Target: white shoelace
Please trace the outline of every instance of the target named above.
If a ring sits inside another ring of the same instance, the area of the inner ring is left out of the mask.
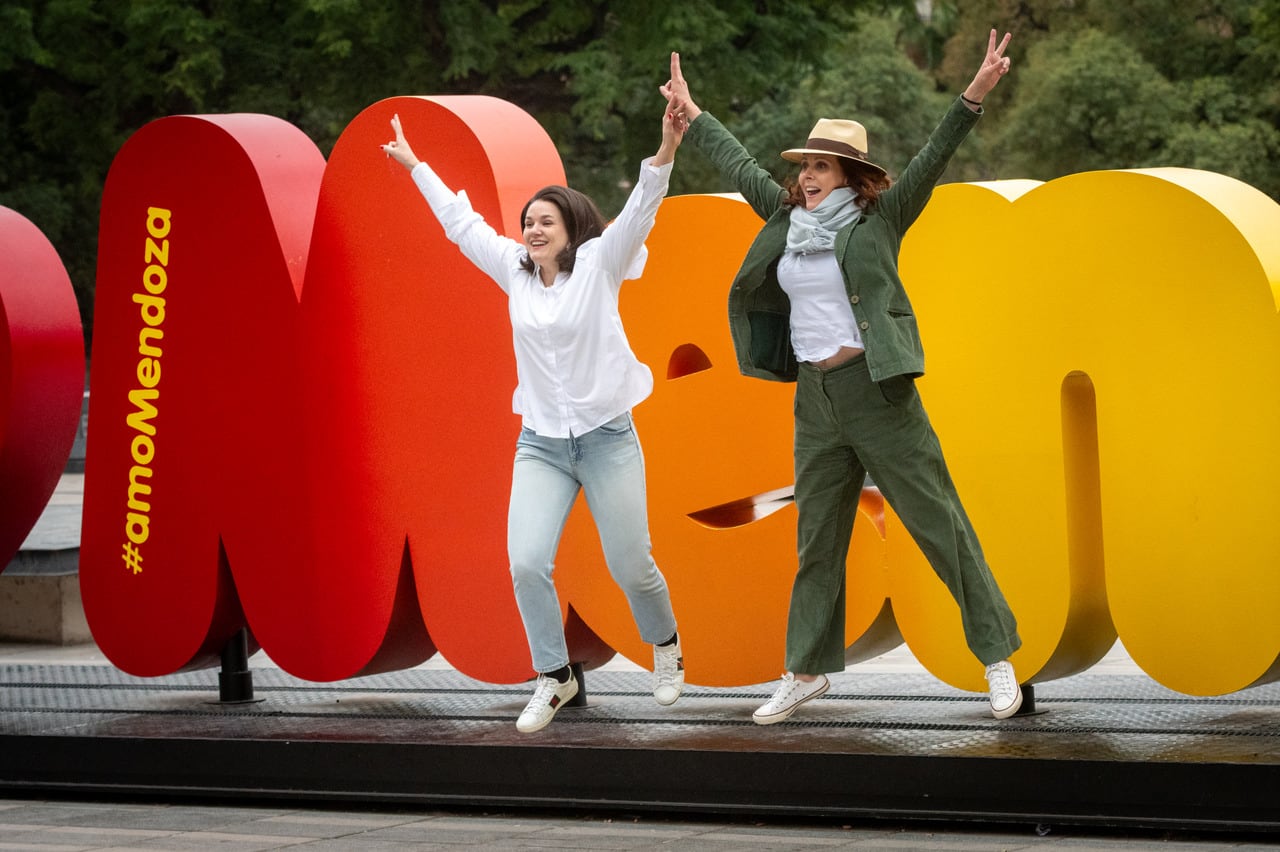
[[[818,681],[806,682],[798,680],[791,672],[784,674],[781,683],[768,703],[768,706],[780,707],[787,703],[796,691],[811,687],[816,687]]]
[[[540,674],[534,694],[530,702],[530,706],[534,706],[539,702],[545,704],[549,704],[555,695],[558,688],[562,685],[555,678]]]
[[[656,657],[655,675],[660,686],[674,686],[680,669],[680,656],[675,646],[669,648],[659,647]]]
[[[989,685],[989,691],[993,699],[998,697],[1010,702],[1017,693],[1017,685],[1010,666],[995,664],[987,670],[987,678]]]
[[[558,682],[553,678],[544,676],[540,678],[535,694],[537,696],[541,696],[549,698],[555,692]]]

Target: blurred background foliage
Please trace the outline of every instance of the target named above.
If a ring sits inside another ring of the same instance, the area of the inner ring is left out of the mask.
[[[1172,165],[1212,170],[1241,179],[1280,201],[1280,0],[691,0],[134,0],[6,0],[0,10],[0,202],[34,221],[58,248],[75,286],[89,332],[96,261],[97,216],[103,183],[117,149],[146,122],[172,114],[262,112],[297,124],[327,154],[346,125],[367,105],[394,95],[480,93],[506,98],[536,116],[559,148],[570,183],[596,197],[608,216],[617,213],[642,158],[656,150],[669,53],[679,50],[694,98],[734,130],[763,166],[784,177],[788,166],[777,153],[802,141],[818,117],[853,117],[868,126],[872,158],[895,173],[904,166],[982,59],[990,27],[1012,31],[1013,72],[990,97],[985,116],[944,179],[1051,178],[1084,170]],[[699,154],[681,153],[671,192],[727,191]]]

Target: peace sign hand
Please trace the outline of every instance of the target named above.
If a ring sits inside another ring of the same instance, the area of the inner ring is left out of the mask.
[[[410,170],[420,162],[418,158],[404,136],[398,114],[391,118],[391,123],[395,136],[394,140],[380,146],[387,155]]]
[[[986,56],[964,94],[965,99],[972,103],[980,103],[1010,69],[1010,60],[1004,53],[1011,39],[1012,33],[1006,33],[997,46],[997,29],[991,29]]]

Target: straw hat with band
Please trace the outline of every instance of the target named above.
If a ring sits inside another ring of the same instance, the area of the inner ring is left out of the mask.
[[[804,147],[785,150],[781,154],[782,158],[794,162],[800,162],[804,154],[816,154],[842,157],[851,159],[884,175],[888,175],[885,169],[867,159],[868,145],[867,134],[863,125],[851,120],[822,118],[816,122]]]

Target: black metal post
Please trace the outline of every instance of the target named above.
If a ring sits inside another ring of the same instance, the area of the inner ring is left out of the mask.
[[[251,703],[259,699],[254,699],[253,690],[252,673],[248,666],[248,634],[246,628],[241,628],[224,646],[221,653],[222,669],[219,673],[219,703],[226,704]]]
[[[1018,711],[1014,714],[1014,718],[1022,716],[1037,715],[1039,712],[1036,707],[1034,685],[1029,683],[1020,685],[1023,696],[1023,701]]]
[[[571,663],[570,665],[573,676],[577,681],[579,686],[577,694],[563,706],[579,708],[587,706],[587,696],[586,692],[583,668],[582,663]]]

